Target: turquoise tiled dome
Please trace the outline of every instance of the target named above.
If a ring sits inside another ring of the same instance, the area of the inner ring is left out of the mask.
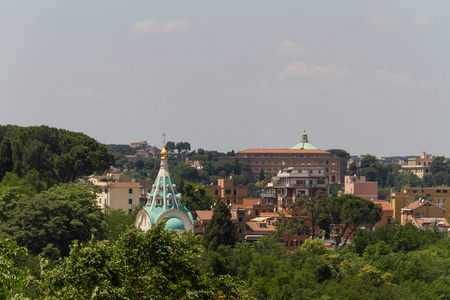
[[[184,232],[185,228],[183,222],[179,219],[174,217],[170,217],[166,222],[166,224],[164,228],[164,229],[169,230],[183,230]]]

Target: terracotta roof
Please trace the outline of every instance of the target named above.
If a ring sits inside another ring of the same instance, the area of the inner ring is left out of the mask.
[[[280,217],[278,212],[264,212],[260,213],[260,216],[263,217],[273,217],[278,218]]]
[[[402,210],[413,210],[426,203],[429,203],[443,210],[445,210],[445,208],[443,208],[429,201],[424,200],[423,203],[420,199],[413,202],[407,206],[401,209]]]
[[[213,211],[207,210],[196,210],[195,212],[197,215],[197,219],[199,219],[203,221],[210,221],[212,217],[213,213]],[[234,220],[236,220],[236,218],[235,214],[232,213],[231,215],[231,219]]]
[[[246,205],[255,205],[260,204],[261,199],[245,198],[243,200],[243,204]]]
[[[202,220],[210,220],[212,217],[213,211],[203,210],[196,210],[195,213],[196,213],[198,218]]]
[[[247,228],[248,226],[247,231],[248,229],[251,231],[256,232],[260,231],[259,232],[263,231],[264,232],[276,232],[276,231],[275,227],[271,224],[260,222],[246,222]],[[264,224],[262,225],[266,227],[260,227],[259,223],[260,224]]]
[[[450,223],[444,218],[440,217],[442,218],[415,218],[415,221],[422,226],[432,226],[439,223],[444,226],[446,227],[450,227]],[[426,223],[426,225],[423,224]]]
[[[275,153],[290,154],[288,153],[297,154],[315,154],[319,153],[324,154],[332,154],[329,152],[324,150],[316,149],[307,150],[305,149],[245,149],[247,150],[239,151],[238,154],[246,154],[255,153],[260,154]]]
[[[383,213],[385,211],[393,211],[393,209],[389,202],[382,200],[374,200],[373,203],[376,204],[380,205],[382,208]]]

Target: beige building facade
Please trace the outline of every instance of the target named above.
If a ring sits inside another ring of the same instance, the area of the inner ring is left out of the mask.
[[[418,157],[408,158],[402,165],[400,171],[406,173],[410,173],[415,175],[423,179],[424,175],[431,174],[430,167],[431,164],[435,156],[428,154],[425,152],[423,152],[420,157]]]
[[[424,188],[405,188],[402,192],[396,193],[391,193],[391,205],[393,209],[394,213],[394,217],[396,221],[401,221],[401,209],[407,206],[415,201],[414,199],[418,194],[423,195],[429,198],[430,196],[433,200],[433,203],[441,207],[446,209],[447,216],[450,209],[450,187]]]

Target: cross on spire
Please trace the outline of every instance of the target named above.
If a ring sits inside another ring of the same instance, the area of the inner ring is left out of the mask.
[[[165,140],[166,136],[165,132],[162,134],[163,138],[163,144],[165,147]]]

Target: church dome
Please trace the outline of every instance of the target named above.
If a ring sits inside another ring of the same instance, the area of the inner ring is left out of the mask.
[[[168,152],[165,147],[165,144],[161,152],[161,159],[167,160],[168,158]]]
[[[183,230],[184,232],[185,228],[183,222],[178,218],[174,217],[170,217],[166,222],[166,226],[165,224],[164,229],[169,230]]]

